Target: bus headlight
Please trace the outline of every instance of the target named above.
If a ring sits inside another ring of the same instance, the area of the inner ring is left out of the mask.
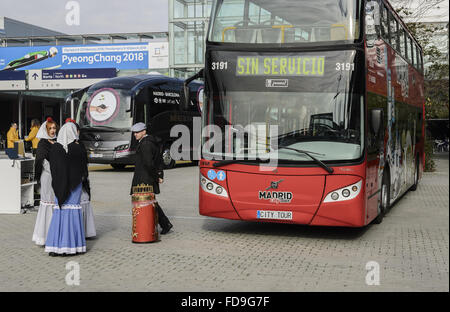
[[[348,189],[344,189],[342,192],[342,195],[345,197],[349,197],[350,195],[350,191]]]
[[[117,152],[128,152],[129,150],[129,144],[125,144],[115,147],[114,151],[115,150]]]
[[[129,144],[122,144],[124,145],[120,145],[114,148],[114,158],[128,157],[128,156],[132,154],[129,147],[130,147]]]
[[[339,194],[337,192],[333,192],[331,195],[331,198],[334,200],[338,200],[339,198]]]
[[[202,190],[210,194],[223,197],[228,197],[228,195],[226,189],[218,184],[215,183],[211,181],[202,175],[200,175],[200,183]]]
[[[356,183],[336,190],[331,191],[333,192],[328,193],[323,202],[325,203],[332,202],[336,202],[350,200],[354,198],[360,193],[362,183],[362,179]],[[339,196],[340,193],[343,196]]]

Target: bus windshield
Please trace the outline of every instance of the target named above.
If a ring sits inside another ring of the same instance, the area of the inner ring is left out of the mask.
[[[130,91],[125,89],[103,88],[95,89],[91,88],[86,92],[84,93],[80,101],[76,119],[81,128],[128,129],[132,126],[132,120],[130,107],[131,99]]]
[[[224,141],[230,136],[240,137],[242,141],[238,143],[234,137],[230,148],[224,147],[221,154],[214,153],[215,159],[228,158],[255,158],[269,150],[277,149],[278,156],[270,156],[282,160],[311,160],[306,156],[291,150],[294,149],[311,151],[317,159],[324,160],[351,160],[358,159],[362,153],[362,127],[361,123],[363,108],[362,96],[357,94],[312,92],[255,92],[240,91],[236,92],[227,92],[226,96],[222,97],[222,105],[215,106],[213,114],[216,125],[230,125],[221,129],[225,136]],[[274,128],[278,132],[271,132]],[[291,149],[282,149],[286,147]]]
[[[301,0],[218,0],[214,13],[212,26],[210,30],[209,41],[214,42],[260,44],[303,43],[357,40],[360,35],[360,0],[323,0],[319,1]]]
[[[278,154],[269,157],[289,161],[311,161],[307,155],[294,151],[293,149],[309,151],[319,160],[328,161],[355,160],[360,158],[363,152],[364,132],[364,112],[363,79],[357,79],[365,69],[359,65],[356,51],[331,51],[292,53],[278,53],[219,51],[211,51],[211,61],[219,60],[225,63],[224,70],[215,70],[210,72],[211,86],[202,116],[204,125],[214,127],[219,132],[211,136],[205,136],[203,143],[221,141],[222,147],[217,144],[210,149],[204,149],[204,153],[216,159],[237,159],[255,157],[262,153],[271,153],[275,148]],[[221,140],[216,139],[218,135],[222,136]],[[278,147],[273,147],[274,142]]]

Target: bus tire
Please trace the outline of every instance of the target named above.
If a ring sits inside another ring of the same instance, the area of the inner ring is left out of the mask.
[[[419,159],[417,156],[416,161],[414,180],[414,183],[412,187],[409,189],[412,191],[416,191],[419,181]]]
[[[112,167],[116,170],[122,170],[127,166],[124,164],[111,164]]]
[[[169,146],[165,146],[163,150],[162,157],[163,165],[164,169],[170,169],[175,167],[176,161],[171,157],[170,152],[170,144]]]
[[[378,216],[372,221],[376,224],[380,224],[382,221],[384,217],[390,206],[390,179],[389,175],[387,171],[385,171],[383,175],[383,177],[381,189],[381,197]]]

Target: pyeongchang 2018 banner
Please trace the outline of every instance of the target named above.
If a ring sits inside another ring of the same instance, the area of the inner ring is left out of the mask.
[[[18,47],[12,47],[0,48],[0,71],[8,70],[53,69],[74,69],[97,68],[136,69],[149,69],[149,43],[127,43],[125,44],[91,45],[48,46]]]

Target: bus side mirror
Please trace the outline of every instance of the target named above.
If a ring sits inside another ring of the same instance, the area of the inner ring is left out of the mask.
[[[131,96],[128,101],[127,106],[128,109],[125,111],[130,113],[130,117],[134,117],[135,100],[135,96]]]
[[[182,106],[183,110],[188,110],[190,101],[190,90],[188,85],[184,84],[183,87],[183,97]]]
[[[377,136],[379,133],[382,127],[383,119],[383,110],[381,109],[372,109],[370,112],[370,117],[369,115],[370,121],[370,125],[373,135]]]
[[[189,108],[190,100],[190,93],[189,84],[196,79],[205,77],[204,76],[204,69],[201,69],[200,71],[191,77],[185,80],[183,84],[183,88],[182,92],[183,96],[182,107],[185,111],[186,110]]]

